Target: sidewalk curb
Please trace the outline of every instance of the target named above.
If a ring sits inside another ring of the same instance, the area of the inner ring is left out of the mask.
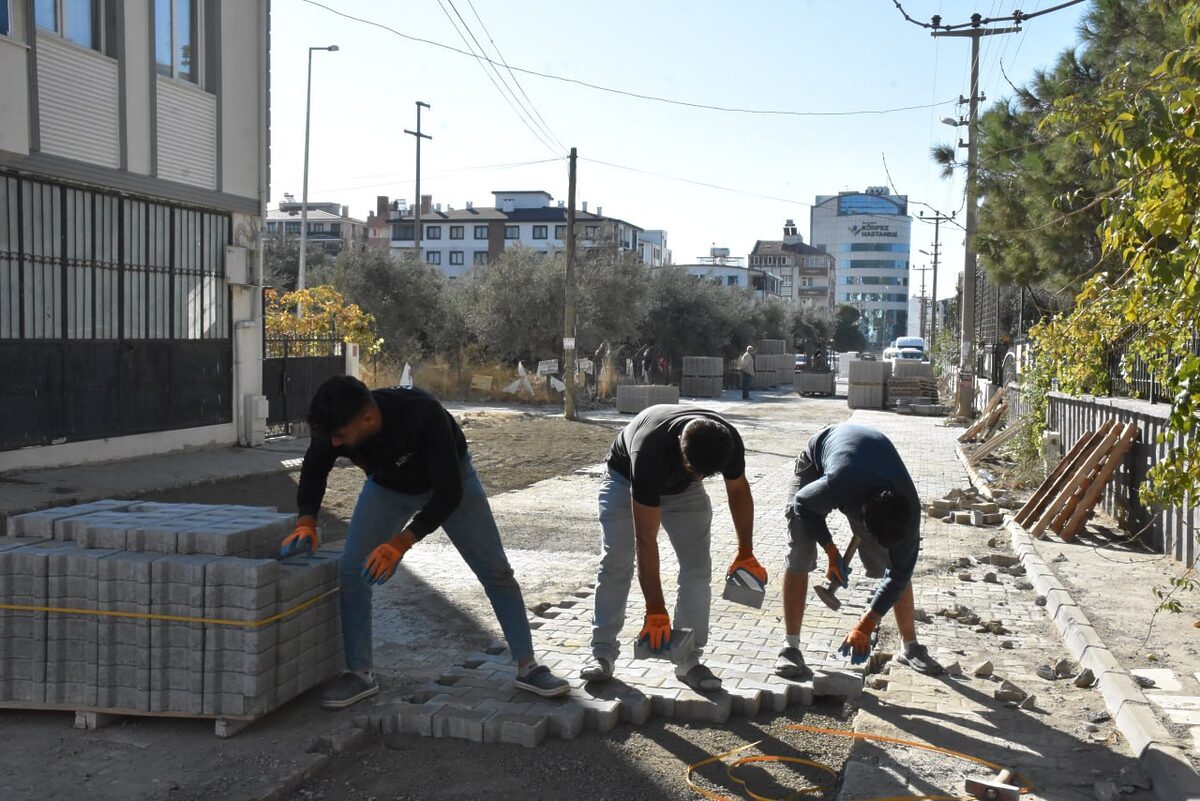
[[[1200,798],[1200,776],[1176,738],[1172,736],[1159,720],[1147,697],[1103,641],[1086,615],[1037,550],[1034,538],[1007,514],[1004,526],[1008,530],[1014,553],[1019,557],[1036,592],[1046,598],[1045,609],[1071,656],[1083,667],[1091,669],[1097,678],[1096,689],[1100,692],[1117,728],[1129,743],[1143,770],[1152,781],[1155,795],[1163,801],[1189,801]],[[955,450],[973,485],[990,498],[990,489],[970,464],[960,445]]]
[[[366,745],[369,739],[368,732],[351,726],[315,741],[319,749],[305,754],[290,775],[281,778],[274,787],[254,797],[253,801],[282,801],[302,788],[304,784],[323,772],[333,758],[341,754],[357,750]]]

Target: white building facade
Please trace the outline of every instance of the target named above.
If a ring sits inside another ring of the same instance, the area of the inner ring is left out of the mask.
[[[266,416],[262,385],[261,235],[268,188],[269,29],[268,0],[45,0],[5,0],[0,27],[0,375],[0,472],[135,456],[192,446],[262,442]]]
[[[833,311],[836,273],[836,260],[832,255],[804,243],[793,221],[789,219],[785,222],[783,240],[758,240],[748,258],[748,266],[772,273],[779,278],[779,295],[795,307],[805,307]]]
[[[911,218],[908,214],[906,195],[891,195],[886,187],[868,187],[864,192],[844,192],[830,196],[818,196],[811,212],[811,240],[814,247],[831,255],[837,260],[836,303],[854,306],[862,315],[860,323],[870,348],[880,350],[897,337],[906,335],[908,330],[910,274]]]
[[[422,197],[420,250],[424,261],[441,269],[449,278],[459,278],[499,257],[506,249],[520,245],[548,255],[565,250],[567,231],[565,202],[556,203],[550,193],[540,190],[523,191],[493,191],[495,206],[478,208],[469,202],[461,210],[434,204],[429,196]],[[585,201],[575,215],[578,247],[613,247],[618,251],[639,254],[643,229],[619,219],[604,216],[602,206],[591,213]],[[390,247],[399,250],[411,250],[415,245],[415,211],[398,203],[393,205],[380,198],[382,205],[393,209],[388,221],[391,229]]]

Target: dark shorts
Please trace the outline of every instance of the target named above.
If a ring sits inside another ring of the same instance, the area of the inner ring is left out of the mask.
[[[817,567],[818,544],[815,539],[802,532],[793,510],[793,502],[796,494],[803,486],[821,477],[820,472],[810,461],[806,451],[800,454],[795,461],[794,471],[786,501],[785,517],[788,521],[790,547],[787,569],[789,573],[802,574],[813,572]],[[867,535],[860,523],[848,519],[852,532],[859,540],[857,554],[869,578],[881,578],[890,564],[890,553]]]

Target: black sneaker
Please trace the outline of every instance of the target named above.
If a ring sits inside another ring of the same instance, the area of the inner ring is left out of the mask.
[[[321,705],[327,709],[342,709],[375,695],[379,692],[379,684],[373,677],[368,680],[357,673],[351,672],[345,672],[332,681],[323,694]]]
[[[927,648],[923,644],[917,643],[899,654],[896,658],[896,662],[910,667],[920,673],[933,676],[940,675],[944,672],[943,666],[929,654]]]
[[[614,672],[613,662],[607,658],[592,655],[585,663],[580,672],[580,676],[584,681],[591,682],[602,682],[606,681],[612,677]]]
[[[788,646],[780,650],[774,669],[775,674],[787,680],[804,682],[813,678],[813,671],[807,666],[802,653],[798,648]]]
[[[543,697],[555,697],[564,695],[569,693],[571,688],[567,681],[554,675],[548,666],[542,665],[536,665],[525,676],[518,675],[515,681],[516,687],[536,694]]]

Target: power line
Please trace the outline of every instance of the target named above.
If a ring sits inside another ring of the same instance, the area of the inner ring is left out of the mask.
[[[953,98],[930,104],[923,104],[883,109],[867,109],[848,111],[802,111],[782,109],[760,109],[724,106],[687,101],[608,87],[580,79],[554,75],[509,64],[508,69],[524,74],[580,86],[598,91],[649,101],[690,108],[728,113],[800,117],[839,117],[881,115],[934,108],[956,102]],[[461,55],[496,65],[486,54],[481,55],[436,41],[407,34],[379,22],[345,13],[315,0],[303,0],[303,2],[323,9],[338,16],[386,31],[403,39],[429,45]]]
[[[453,169],[427,174],[426,178],[437,178],[460,174],[479,173],[564,161],[565,156],[545,159],[477,166]],[[366,175],[357,177],[389,179],[378,183],[362,184],[350,186],[334,187],[323,187],[319,191],[330,192],[372,188],[400,183],[411,180],[412,176],[408,174],[393,173],[389,174]]]
[[[438,4],[456,32],[467,47],[470,55],[477,60],[485,75],[500,94],[500,95],[531,133],[548,149],[552,152],[556,152],[555,146],[527,120],[525,115],[517,107],[489,70],[490,65],[493,71],[497,68],[486,55],[481,56],[477,55],[447,9],[442,0],[437,0]]]
[[[545,127],[549,130],[548,124],[524,89],[520,82],[504,57],[486,25],[474,5],[472,0],[468,0],[468,4],[496,53],[508,72],[513,82],[527,102],[529,107]],[[562,146],[561,142],[555,135],[554,140]],[[566,150],[565,146],[561,148]]]
[[[989,17],[985,18],[979,15],[974,15],[970,21],[956,24],[942,24],[940,15],[935,16],[929,24],[915,19],[908,14],[898,0],[893,0],[894,5],[906,20],[912,24],[925,29],[947,31],[975,27],[1001,22],[1009,22],[1019,25],[1023,22],[1072,6],[1085,2],[1085,0],[1068,0],[1055,6],[1029,13],[1014,11],[1009,16]]]

